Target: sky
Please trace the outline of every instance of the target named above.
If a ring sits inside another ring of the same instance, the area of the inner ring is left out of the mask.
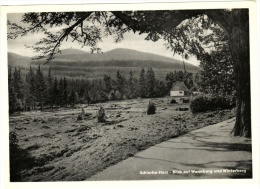
[[[102,52],[106,52],[118,48],[124,48],[136,50],[143,52],[151,53],[160,55],[180,60],[182,61],[182,57],[179,55],[173,55],[173,53],[164,46],[165,42],[166,41],[160,40],[156,42],[144,40],[147,34],[143,34],[139,35],[137,32],[135,35],[132,31],[124,34],[124,38],[121,42],[115,43],[112,36],[104,37],[102,38],[102,42],[99,42],[99,46],[102,50]],[[30,34],[23,37],[19,37],[14,40],[8,39],[8,52],[12,52],[20,55],[32,57],[38,55],[30,48],[26,48],[25,45],[29,46],[33,46],[38,40],[44,36],[38,32],[34,34]],[[87,51],[85,52],[90,52],[89,47],[82,47],[82,45],[76,42],[72,42],[68,40],[68,41],[63,42],[60,48],[60,50],[70,48],[77,49]],[[8,20],[9,20],[18,24],[21,25],[23,24],[20,22],[22,14],[8,14]],[[191,58],[184,61],[199,66],[199,61],[195,58],[191,57]],[[60,28],[52,28],[52,30],[57,30]]]

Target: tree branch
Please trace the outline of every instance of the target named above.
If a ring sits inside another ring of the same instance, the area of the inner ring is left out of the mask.
[[[80,24],[82,24],[85,19],[89,17],[92,13],[93,12],[89,12],[87,13],[81,18],[72,25],[64,30],[62,34],[57,38],[59,39],[56,39],[56,43],[54,47],[52,49],[46,62],[44,63],[46,64],[51,60],[53,59],[53,55],[55,54],[55,51],[60,44],[65,38],[66,37],[67,37],[74,28]]]

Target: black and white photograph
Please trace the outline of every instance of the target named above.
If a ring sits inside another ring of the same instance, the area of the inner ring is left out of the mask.
[[[133,9],[125,6],[121,9],[113,6],[96,8],[86,6],[86,10],[66,7],[66,10],[41,8],[15,11],[7,11],[6,16],[6,69],[8,73],[8,121],[7,132],[9,143],[8,149],[9,171],[8,176],[11,183],[23,182],[106,181],[125,181],[235,179],[249,180],[254,178],[252,149],[253,139],[252,108],[252,59],[252,47],[251,43],[255,36],[251,36],[251,4],[229,6],[219,8],[215,6],[196,8],[191,6],[178,8],[173,3],[167,6],[148,8],[144,4]]]

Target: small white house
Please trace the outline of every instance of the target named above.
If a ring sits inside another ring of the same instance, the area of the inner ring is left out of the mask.
[[[185,82],[179,81],[175,82],[174,82],[170,91],[170,96],[175,97],[181,97],[185,96],[190,95],[190,92],[186,85],[183,83]]]

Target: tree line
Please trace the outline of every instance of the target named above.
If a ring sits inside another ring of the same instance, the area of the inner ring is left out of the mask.
[[[134,77],[132,70],[126,76],[117,71],[114,78],[105,74],[103,78],[90,80],[84,79],[74,79],[63,77],[57,78],[51,73],[51,69],[49,69],[48,74],[44,74],[40,65],[37,69],[30,67],[27,73],[22,78],[20,68],[13,68],[9,67],[8,78],[9,86],[9,112],[12,113],[18,111],[25,111],[49,108],[51,109],[61,107],[73,107],[80,103],[92,103],[103,102],[111,100],[119,100],[141,98],[149,98],[162,97],[167,96],[174,81],[184,81],[188,87],[192,87],[192,73],[185,73],[181,71],[177,71],[168,73],[165,81],[157,80],[153,68],[141,69],[139,77]]]

